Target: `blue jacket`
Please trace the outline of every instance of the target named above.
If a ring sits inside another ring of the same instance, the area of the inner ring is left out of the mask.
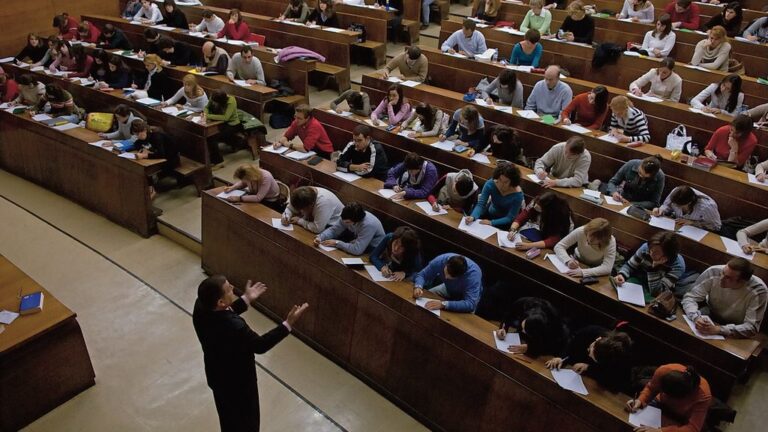
[[[465,257],[468,267],[466,273],[460,277],[444,280],[444,269],[449,259],[458,254],[448,253],[440,255],[435,258],[423,269],[414,277],[414,286],[423,288],[427,284],[431,284],[437,281],[437,284],[444,283],[449,296],[446,302],[445,310],[455,312],[474,312],[480,299],[483,287],[482,284],[482,270],[475,262],[470,259]]]

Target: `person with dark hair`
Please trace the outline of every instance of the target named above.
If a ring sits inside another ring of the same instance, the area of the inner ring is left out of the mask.
[[[307,3],[303,0],[289,0],[289,4],[287,6],[285,10],[278,18],[278,20],[282,20],[298,22],[302,24],[306,22],[311,11]]]
[[[293,306],[282,323],[264,335],[257,335],[240,315],[268,288],[262,283],[253,284],[249,279],[243,292],[238,290],[229,283],[224,275],[213,275],[199,284],[192,318],[195,331],[203,350],[206,377],[208,386],[212,389],[222,432],[246,431],[258,431],[260,426],[259,397],[254,354],[264,354],[282,340],[292,331],[292,327],[308,307],[307,303]]]
[[[753,131],[753,122],[747,115],[739,114],[729,125],[718,128],[713,134],[705,148],[705,156],[715,160],[721,160],[734,163],[738,169],[745,164],[752,154],[757,145],[757,138]]]
[[[223,162],[223,158],[221,155],[218,144],[220,139],[234,147],[240,135],[243,131],[242,123],[238,114],[236,97],[227,94],[223,89],[215,89],[211,94],[210,100],[203,110],[204,115],[203,117],[204,121],[212,120],[222,122],[219,126],[219,134],[208,139],[208,145],[211,163],[215,165]]]
[[[141,7],[137,13],[133,16],[132,20],[137,21],[143,24],[148,25],[154,25],[163,20],[163,16],[157,4],[150,0],[141,0]]]
[[[336,169],[343,172],[352,172],[363,177],[373,177],[379,179],[383,179],[387,176],[388,162],[386,154],[382,145],[371,138],[371,129],[366,125],[357,125],[353,131],[353,140],[344,147],[336,161]]]
[[[69,42],[65,40],[60,40],[56,45],[56,49],[58,56],[54,62],[49,67],[49,71],[53,73],[59,72],[64,73],[65,78],[72,78],[89,77],[93,62],[93,57],[87,54],[81,45],[71,46]]]
[[[568,339],[568,330],[557,309],[547,300],[535,297],[522,297],[515,301],[507,312],[495,335],[503,341],[512,326],[519,331],[521,339],[521,345],[508,347],[510,352],[536,357],[540,355],[556,355],[564,350]]]
[[[78,26],[78,33],[75,39],[81,41],[94,44],[97,42],[101,35],[101,31],[92,23],[88,21],[82,21]]]
[[[425,289],[445,299],[441,301],[431,300],[426,302],[425,307],[430,310],[443,310],[455,312],[473,313],[480,299],[483,288],[482,283],[482,270],[474,261],[461,255],[450,253],[446,253],[436,257],[424,268],[414,276],[414,284],[413,297],[417,299],[422,297]]]
[[[194,28],[195,31],[200,32],[204,34],[216,35],[223,30],[225,26],[225,22],[219,17],[215,14],[210,9],[206,9],[202,11],[202,19],[200,23],[196,26]]]
[[[659,67],[653,68],[630,84],[629,88],[630,92],[636,96],[650,96],[670,100],[679,103],[682,92],[682,86],[683,80],[677,73],[673,72],[675,64],[674,58],[666,57],[661,62]],[[648,92],[644,92],[643,88],[650,83],[650,87]]]
[[[665,173],[660,169],[661,161],[660,157],[650,156],[644,159],[634,159],[625,163],[601,190],[605,194],[610,196],[617,201],[638,206],[647,210],[652,210],[660,205],[665,183]]]
[[[201,49],[202,53],[203,66],[199,71],[223,75],[226,75],[230,61],[229,55],[226,50],[217,46],[211,41],[208,41],[203,44]]]
[[[616,256],[616,241],[613,235],[613,228],[605,218],[595,218],[570,233],[557,243],[553,249],[557,256],[569,269],[567,274],[572,277],[596,277],[610,274],[613,268]],[[575,245],[573,255],[568,254],[568,250]],[[581,269],[580,262],[590,267]]]
[[[411,130],[407,133],[409,138],[416,138],[438,136],[445,133],[448,127],[449,120],[449,116],[441,110],[428,104],[423,102],[416,106],[411,115],[407,120],[402,123],[401,129],[404,131]]]
[[[40,99],[38,103],[33,109],[39,113],[44,112],[53,117],[64,117],[71,123],[77,124],[82,120],[86,111],[76,105],[71,94],[67,91],[63,89],[57,83],[49,83],[45,85],[45,92]]]
[[[71,17],[68,13],[64,12],[64,13],[54,16],[52,26],[57,29],[59,33],[58,36],[62,40],[68,41],[77,39],[79,22],[75,18]]]
[[[418,46],[413,45],[405,48],[403,52],[392,58],[381,71],[382,77],[387,80],[393,70],[397,69],[401,78],[405,80],[410,80],[419,82],[423,82],[427,79],[428,73],[428,61],[426,57]]]
[[[324,158],[328,159],[333,151],[333,144],[330,140],[322,124],[311,115],[313,109],[304,103],[295,108],[294,120],[279,139],[274,144],[275,149],[283,146],[303,152],[313,151],[318,155]],[[289,142],[296,137],[299,137],[300,143]]]
[[[450,54],[459,54],[469,58],[473,58],[477,55],[484,53],[487,49],[485,38],[483,34],[476,30],[476,22],[467,18],[462,22],[462,28],[456,31],[447,38],[441,46],[441,51]]]
[[[111,23],[104,24],[104,26],[100,36],[96,43],[101,48],[109,50],[110,49],[132,50],[132,46],[122,30],[117,28]]]
[[[363,208],[359,203],[352,202],[345,205],[340,214],[340,219],[320,233],[313,241],[316,246],[334,247],[350,254],[359,256],[374,249],[384,238],[386,234],[380,221],[377,217]]]
[[[262,64],[258,58],[254,56],[253,49],[248,45],[244,45],[239,52],[234,54],[229,62],[226,75],[229,80],[234,82],[237,79],[245,81],[248,85],[266,85],[266,80]]]
[[[168,37],[161,37],[158,43],[158,55],[165,61],[174,66],[189,66],[192,62],[192,47],[183,41],[174,40]]]
[[[492,105],[495,102],[505,105],[510,105],[516,108],[522,108],[524,103],[523,100],[523,87],[522,83],[517,77],[514,71],[507,69],[503,69],[500,73],[482,92],[482,97],[487,103]]]
[[[548,35],[550,32],[550,27],[552,19],[552,15],[549,9],[544,7],[544,0],[529,0],[529,6],[530,10],[525,15],[519,30],[527,33],[530,28],[538,31],[540,35]]]
[[[45,83],[39,82],[35,76],[31,74],[25,74],[18,77],[17,82],[19,90],[18,96],[13,100],[12,104],[16,105],[37,106],[45,93]]]
[[[620,143],[641,142],[649,142],[651,138],[648,120],[645,114],[635,106],[627,96],[620,95],[613,98],[610,103],[611,115],[609,129],[609,134]]]
[[[160,40],[160,35],[155,28],[148,27],[144,30],[143,34],[144,40],[144,45],[137,55],[141,58],[149,54],[157,54],[159,50],[158,48],[158,44]]]
[[[549,65],[544,74],[544,79],[537,82],[530,93],[526,102],[525,109],[534,111],[541,115],[551,115],[555,117],[559,117],[561,112],[571,101],[573,97],[573,92],[569,85],[560,80],[560,67],[556,65]]]
[[[599,130],[605,122],[608,112],[608,100],[609,94],[605,86],[598,85],[589,92],[582,93],[573,98],[569,104],[564,108],[560,115],[560,124],[569,125],[575,123],[590,129]]]
[[[662,14],[655,23],[655,29],[648,31],[645,35],[642,44],[638,47],[636,44],[631,50],[636,51],[642,54],[655,58],[659,58],[668,57],[675,46],[676,38],[676,34],[673,30],[671,18],[669,14]]]
[[[162,12],[163,19],[156,23],[159,24],[184,30],[189,30],[189,25],[186,16],[183,11],[179,9],[174,0],[164,0]]]
[[[653,23],[655,18],[654,16],[655,9],[651,0],[625,0],[621,12],[616,15],[616,18],[622,20],[629,19],[633,22],[637,22],[647,24]]]
[[[307,24],[318,25],[324,27],[342,28],[333,7],[333,0],[318,0],[314,9],[307,19]]]
[[[441,209],[450,207],[456,209],[464,214],[471,212],[475,205],[479,189],[478,185],[474,182],[472,174],[468,169],[464,169],[458,172],[449,173],[440,178],[435,185],[427,198],[428,202],[432,205],[432,209],[437,212]]]
[[[753,265],[745,258],[734,257],[725,265],[711,266],[699,276],[692,290],[685,294],[682,301],[683,311],[701,333],[740,338],[751,338],[759,333],[768,301],[768,289],[763,281],[754,274]]]
[[[374,248],[369,257],[372,264],[386,277],[393,281],[401,281],[410,277],[423,268],[420,243],[418,235],[414,229],[406,226],[400,226],[393,233],[389,233],[385,235],[381,242]]]
[[[571,365],[574,372],[588,376],[596,380],[601,386],[612,392],[627,392],[631,384],[631,374],[633,341],[628,334],[619,328],[612,330],[596,325],[588,325],[575,332],[569,341],[563,357],[554,357],[546,362],[545,366],[550,369],[559,369],[567,365]]]
[[[545,5],[544,7],[549,10],[554,9],[558,9],[562,10],[566,9],[567,1],[568,0],[544,0]]]
[[[280,208],[279,211],[284,211],[284,202],[281,202],[279,186],[277,182],[269,171],[252,164],[245,164],[238,167],[234,172],[233,177],[238,180],[233,184],[225,188],[224,192],[228,193],[237,190],[244,190],[245,194],[237,196],[230,195],[227,200],[231,202],[263,203],[273,209]]]
[[[504,163],[499,165],[494,169],[492,179],[487,180],[481,191],[476,204],[471,214],[464,217],[466,225],[477,221],[481,224],[490,225],[499,229],[507,230],[519,213],[524,200],[524,195],[520,186],[520,172],[517,166],[511,163]]]
[[[234,8],[230,10],[228,19],[225,25],[217,34],[217,38],[224,38],[234,40],[246,41],[251,34],[250,30],[246,22],[243,20],[241,10]]]
[[[474,11],[474,16],[478,19],[492,24],[496,23],[498,14],[501,6],[501,0],[473,0],[472,10]]]
[[[685,366],[681,364],[666,364],[657,368],[652,378],[643,389],[637,398],[627,402],[627,411],[635,412],[644,408],[649,404],[659,407],[664,415],[675,420],[679,425],[668,425],[658,429],[643,427],[636,429],[640,432],[668,432],[687,431],[696,432],[705,430],[705,426],[708,410],[712,402],[712,396],[708,382],[695,371],[692,366]]]
[[[393,84],[388,90],[387,94],[373,111],[370,116],[372,122],[374,126],[378,126],[380,121],[379,119],[383,114],[386,118],[386,123],[390,126],[397,126],[408,118],[411,111],[410,103],[403,97],[402,85]]]
[[[532,248],[551,249],[573,229],[572,214],[567,201],[552,191],[548,191],[536,197],[520,212],[511,225],[507,238],[512,241],[519,232],[525,239],[515,245],[517,250],[527,250]]]
[[[569,4],[566,9],[568,14],[564,20],[559,32],[563,34],[562,38],[567,41],[587,44],[591,45],[593,41],[595,25],[594,20],[591,16],[587,14],[583,4],[581,0],[575,0]]]
[[[19,88],[17,82],[7,76],[2,68],[0,68],[0,102],[6,103],[10,102],[15,99],[19,96]]]
[[[341,213],[344,206],[334,193],[326,189],[318,187],[302,186],[291,190],[290,200],[288,205],[283,213],[281,221],[283,225],[296,224],[315,234],[319,234],[327,228],[339,222],[341,217]]]
[[[584,140],[579,136],[574,135],[565,142],[558,143],[551,147],[546,153],[536,160],[534,167],[534,172],[543,186],[547,188],[558,187],[581,187],[589,182],[589,176],[588,172],[591,164],[591,154],[585,147]]]
[[[691,100],[691,106],[707,113],[735,115],[741,107],[743,103],[745,95],[741,90],[742,84],[742,78],[737,74],[729,74],[722,79],[719,83],[714,83],[709,85]]]
[[[163,166],[163,172],[166,174],[172,174],[174,169],[179,166],[180,160],[179,153],[179,149],[175,142],[165,133],[155,128],[150,128],[146,121],[141,119],[137,119],[132,122],[130,127],[131,135],[136,139],[132,146],[137,150],[136,159],[165,159]]]
[[[100,89],[121,89],[129,87],[132,81],[132,74],[131,70],[119,56],[115,55],[109,55],[106,66],[106,74],[97,85]]]
[[[514,45],[508,64],[515,65],[530,66],[534,68],[538,68],[543,50],[543,47],[540,42],[541,35],[537,29],[530,29],[526,31],[523,40]]]
[[[127,0],[124,8],[120,16],[125,19],[132,19],[139,11],[142,6],[140,0]]]
[[[35,33],[29,33],[27,36],[27,42],[23,49],[14,57],[17,63],[27,62],[28,63],[39,63],[46,55],[48,49],[45,43]]]
[[[729,65],[729,60],[732,50],[731,44],[727,40],[726,30],[721,26],[716,26],[708,31],[708,38],[701,40],[696,44],[690,64],[694,66],[699,66],[706,69],[727,72]]]
[[[685,271],[685,261],[679,253],[679,244],[675,233],[667,231],[662,231],[655,234],[635,252],[633,256],[622,266],[619,272],[615,277],[615,282],[620,286],[627,280],[641,284],[651,296],[656,297],[664,291],[673,291],[677,282],[682,276]]]
[[[454,112],[448,127],[445,133],[439,136],[439,141],[444,141],[449,138],[458,135],[454,141],[455,145],[469,147],[468,157],[472,157],[474,154],[483,152],[488,145],[485,141],[484,120],[475,107],[471,105],[468,105],[463,108],[458,109]]]
[[[404,161],[390,168],[383,186],[386,189],[393,189],[396,193],[390,199],[395,200],[408,199],[424,199],[427,197],[437,181],[438,175],[437,169],[433,163],[423,159],[418,153],[411,152],[406,155]]]
[[[652,214],[655,216],[667,216],[676,219],[676,225],[691,225],[705,229],[714,232],[718,232],[722,225],[717,203],[709,196],[687,185],[682,185],[673,189],[660,207],[653,209]]]
[[[736,235],[738,242],[744,253],[749,254],[759,252],[768,253],[768,235],[764,236],[759,242],[754,242],[750,239],[762,236],[768,232],[768,219],[763,219],[763,220],[738,231]],[[763,167],[763,176],[767,167]]]
[[[117,127],[113,132],[105,133],[98,133],[99,137],[109,140],[126,140],[131,138],[131,126],[134,120],[140,119],[146,121],[146,119],[142,114],[135,110],[124,104],[121,104],[116,107],[114,111]]]
[[[501,125],[497,125],[491,129],[488,141],[491,154],[498,160],[505,160],[513,163],[524,164],[524,157],[522,148],[517,131],[506,126]]]
[[[745,29],[743,33],[743,37],[750,41],[755,42],[764,43],[768,42],[768,17],[761,17],[753,22],[750,26]]]
[[[734,38],[740,35],[741,33],[743,17],[743,11],[741,6],[738,1],[733,1],[724,6],[722,12],[711,17],[709,21],[703,26],[702,30],[709,30],[716,26],[722,26],[726,31],[728,37]]]
[[[363,91],[357,91],[352,89],[348,89],[342,93],[330,103],[330,108],[340,114],[344,112],[343,108],[339,105],[343,102],[346,102],[350,112],[357,115],[365,117],[369,117],[371,113],[370,99],[368,94]]]
[[[665,7],[664,12],[670,16],[673,28],[678,29],[698,30],[700,26],[700,11],[698,6],[691,0],[673,0]]]

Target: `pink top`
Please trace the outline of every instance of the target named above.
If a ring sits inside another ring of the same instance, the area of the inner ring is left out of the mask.
[[[242,20],[239,25],[233,23],[227,22],[225,26],[217,35],[218,39],[226,36],[226,38],[234,40],[239,40],[243,41],[247,40],[250,35],[250,31],[248,25]]]
[[[371,119],[378,120],[380,115],[384,112],[385,108],[388,116],[388,124],[393,126],[402,122],[408,118],[411,110],[410,104],[406,102],[402,103],[399,110],[396,114],[389,102],[388,98],[384,98],[371,114]]]

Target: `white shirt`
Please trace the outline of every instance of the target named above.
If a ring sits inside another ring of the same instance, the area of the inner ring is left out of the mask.
[[[654,30],[646,32],[643,42],[641,49],[648,51],[649,55],[653,57],[667,57],[674,47],[676,40],[676,36],[675,32],[671,32],[665,37],[661,39],[657,37],[653,36]],[[661,50],[660,56],[656,56],[652,50],[657,49]]]
[[[654,68],[631,83],[629,88],[631,92],[639,88],[642,92],[644,87],[650,83],[650,88],[647,94],[652,96],[656,96],[661,98],[679,102],[682,90],[682,78],[677,74],[673,72],[666,79],[662,80],[657,68]]]
[[[144,7],[140,8],[137,14],[133,18],[134,21],[141,21],[141,19],[146,19],[150,21],[154,24],[164,19],[159,8],[156,3],[151,3],[149,11],[147,11]]]
[[[225,22],[221,18],[214,14],[209,22],[208,20],[204,19],[196,26],[195,30],[199,32],[205,32],[215,34],[221,31],[225,26]]]

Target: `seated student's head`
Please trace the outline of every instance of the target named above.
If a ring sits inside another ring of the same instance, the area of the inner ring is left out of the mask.
[[[317,3],[317,9],[324,13],[327,17],[334,13],[333,12],[333,0],[319,0]]]
[[[414,110],[417,116],[420,120],[422,124],[424,130],[430,130],[434,125],[436,114],[436,109],[428,103],[421,102],[416,106]]]
[[[588,356],[597,363],[607,365],[616,364],[627,358],[632,348],[633,342],[627,333],[615,330],[612,330],[605,335],[596,339],[588,348]]]
[[[54,50],[56,46],[56,45],[59,40],[56,35],[50,35],[46,40],[47,45],[49,49]]]
[[[214,89],[211,94],[211,95],[208,107],[209,111],[216,114],[220,114],[225,113],[228,102],[228,96],[226,92],[222,89]]]
[[[458,255],[452,255],[448,260],[443,270],[444,272],[444,279],[447,280],[458,278],[464,275],[468,269],[468,265],[465,257]]]
[[[584,231],[587,242],[590,246],[598,250],[603,250],[609,245],[613,232],[612,226],[610,224],[605,218],[594,218],[584,225]]]
[[[115,72],[119,70],[127,70],[127,65],[123,62],[122,58],[116,55],[110,55],[107,61],[107,65],[110,72]]]
[[[661,80],[665,80],[671,75],[673,70],[675,66],[675,62],[674,58],[670,57],[666,57],[661,60],[659,67],[657,68],[657,72]]]
[[[577,158],[584,153],[585,149],[585,143],[583,138],[579,136],[571,136],[566,142],[565,148],[566,158],[571,159]]]
[[[304,0],[289,0],[289,4],[292,11],[296,12],[299,11],[300,8],[303,1]]]
[[[305,104],[299,104],[295,109],[294,120],[298,126],[302,126],[310,120],[311,116],[312,109],[309,105]]]
[[[364,106],[364,101],[363,92],[357,91],[351,91],[346,98],[347,103],[351,109],[362,110]]]
[[[480,128],[480,115],[477,109],[474,106],[468,105],[461,109],[459,120],[459,124],[463,127],[467,129],[471,132],[473,132]]]
[[[317,192],[314,187],[302,186],[294,189],[291,193],[290,200],[290,204],[292,207],[306,216],[312,215],[312,210],[314,207],[317,200]]]
[[[81,38],[86,38],[90,36],[90,23],[87,21],[82,21],[78,26],[78,33]]]
[[[253,60],[253,51],[252,47],[248,45],[244,45],[241,49],[240,52],[241,58],[245,64],[250,64]]]
[[[499,83],[500,87],[504,89],[510,89],[513,93],[517,84],[517,78],[515,72],[509,69],[505,69],[498,75]]]
[[[499,190],[507,190],[511,188],[514,188],[520,185],[521,175],[517,166],[512,163],[504,163],[499,165],[494,169],[492,177],[494,183]]]
[[[468,170],[462,170],[457,173],[453,183],[453,187],[455,192],[461,197],[468,197],[476,188],[471,172]]]
[[[462,31],[464,35],[466,38],[470,38],[473,34],[476,29],[476,22],[473,20],[468,18],[463,20],[462,25]]]
[[[576,0],[568,4],[567,11],[572,20],[578,21],[582,20],[586,15],[584,4],[580,0]]]
[[[110,56],[109,52],[103,49],[99,48],[97,48],[92,52],[92,56],[96,65],[106,65],[108,61]]]
[[[131,122],[130,128],[130,132],[132,136],[136,136],[140,140],[146,140],[149,132],[149,126],[147,122],[141,119],[136,119]]]
[[[367,148],[370,143],[371,139],[371,129],[366,125],[357,125],[353,130],[353,134],[354,150],[363,152]]]
[[[149,54],[145,56],[143,63],[145,67],[148,72],[160,72],[163,68],[162,63],[162,59],[158,55],[154,54]]]
[[[536,44],[540,41],[541,37],[541,36],[540,32],[536,29],[530,28],[532,29],[527,30],[524,36],[525,40],[531,44],[535,45]]]
[[[57,15],[54,16],[52,25],[53,27],[58,29],[63,32],[67,30],[66,26],[68,22],[69,16],[65,11],[64,13]]]
[[[183,77],[182,81],[185,95],[192,98],[200,97],[204,94],[204,90],[200,86],[195,75],[191,74],[188,74]]]
[[[560,78],[560,74],[561,70],[559,65],[551,65],[546,68],[544,75],[544,81],[548,89],[554,89],[559,82]]]
[[[391,254],[399,258],[409,258],[418,254],[420,249],[420,241],[418,235],[414,229],[406,226],[400,226],[393,233],[389,248]]]
[[[28,46],[33,47],[37,47],[39,46],[41,42],[39,36],[36,35],[38,34],[33,33],[29,33],[27,37],[27,42]]]
[[[205,59],[210,59],[212,60],[215,55],[216,51],[216,47],[214,43],[211,41],[207,41],[202,45],[201,50],[203,55]]]
[[[693,394],[698,390],[701,381],[701,377],[692,366],[687,366],[685,371],[671,371],[662,376],[660,380],[660,392],[673,399],[683,399]]]
[[[208,22],[212,22],[214,18],[214,13],[210,9],[206,9],[202,11],[202,17],[204,21]]]
[[[146,42],[152,43],[157,42],[160,36],[156,29],[150,28],[146,28],[143,33],[144,38]]]
[[[344,206],[340,216],[343,223],[348,226],[358,223],[364,219],[366,213],[363,207],[359,203],[355,202],[351,202]]]
[[[203,308],[210,311],[219,310],[223,310],[230,306],[237,298],[234,292],[234,288],[223,275],[213,275],[201,282],[198,288],[197,295],[199,302]]]
[[[102,34],[103,34],[105,38],[111,38],[115,35],[116,31],[116,29],[113,24],[109,23],[108,23],[103,26],[102,30]]]
[[[673,190],[670,196],[670,201],[677,206],[684,212],[690,212],[695,207],[700,197],[696,194],[694,189],[687,185],[682,185]]]
[[[725,42],[727,37],[727,33],[724,27],[717,25],[719,26],[715,26],[709,30],[708,35],[709,48],[714,49],[720,46],[724,42]]]
[[[661,156],[659,155],[645,157],[641,162],[638,168],[638,174],[641,178],[646,179],[650,179],[655,177],[660,170],[661,160]]]
[[[630,109],[634,107],[633,103],[625,96],[621,95],[613,98],[610,103],[610,107],[614,116],[621,119],[627,119],[629,114]]]
[[[409,67],[413,68],[422,55],[421,50],[418,46],[413,45],[406,48],[407,57],[406,58],[406,63]]]
[[[538,15],[541,11],[543,8],[544,4],[544,0],[530,0],[529,2],[529,6],[532,11],[536,14]]]
[[[594,109],[596,113],[604,113],[608,106],[608,100],[609,94],[606,87],[599,85],[594,88],[588,93],[587,98],[589,103],[594,105]]]
[[[667,36],[673,29],[671,16],[665,13],[660,16],[656,22],[655,26],[655,30],[653,35],[661,39]]]
[[[527,312],[525,319],[522,320],[520,324],[522,333],[530,339],[539,341],[543,340],[549,335],[549,331],[553,323],[551,321],[549,316],[540,309],[538,308]]]
[[[690,6],[692,2],[692,0],[676,0],[676,4],[675,8],[677,13],[682,13],[686,11]]]
[[[551,191],[547,191],[535,199],[534,205],[534,209],[540,213],[540,229],[544,236],[557,235],[563,237],[568,234],[571,222],[571,211],[568,202],[556,193]]]
[[[393,111],[398,112],[404,100],[402,87],[396,84],[394,84],[389,87],[387,95],[388,102],[392,103],[392,107]]]
[[[726,5],[721,13],[724,21],[728,23],[734,22],[741,23],[743,15],[743,11],[742,7],[738,1],[732,1]]]
[[[740,289],[750,280],[754,272],[754,269],[750,261],[740,257],[734,257],[728,261],[726,265],[723,268],[720,284],[722,288],[731,289]]]
[[[258,184],[262,180],[263,176],[262,171],[256,166],[252,164],[243,164],[236,169],[233,175],[234,178],[241,181],[253,183]]]
[[[18,77],[16,81],[21,86],[31,89],[36,87],[39,83],[37,79],[34,75],[30,74],[25,74]]]
[[[143,8],[148,10],[151,8],[152,2],[151,0],[141,0],[142,6]]]
[[[64,91],[58,84],[54,83],[49,83],[45,85],[45,92],[46,96],[49,100],[64,101]]]
[[[120,104],[115,108],[114,113],[119,123],[123,123],[127,122],[132,113],[135,118],[140,118],[146,120],[143,115],[132,109],[127,105],[123,104]]]
[[[648,252],[654,263],[661,264],[665,264],[676,259],[679,253],[679,243],[677,237],[674,233],[666,231],[655,233],[648,241]]]
[[[404,165],[410,176],[414,178],[418,176],[423,166],[424,160],[419,154],[414,152],[409,152],[406,156],[404,160]]]
[[[741,139],[749,135],[753,131],[754,125],[752,119],[748,116],[744,114],[740,114],[735,117],[730,126],[730,134],[733,138],[737,139]]]
[[[54,50],[60,55],[67,56],[71,56],[72,47],[70,43],[68,41],[64,40],[57,40],[55,44]]]
[[[167,14],[170,14],[174,12],[177,8],[176,4],[174,0],[164,0],[164,9]]]
[[[241,23],[242,19],[242,15],[240,10],[236,8],[234,8],[230,10],[229,16],[229,20],[231,20],[235,21],[235,23],[239,25]]]

